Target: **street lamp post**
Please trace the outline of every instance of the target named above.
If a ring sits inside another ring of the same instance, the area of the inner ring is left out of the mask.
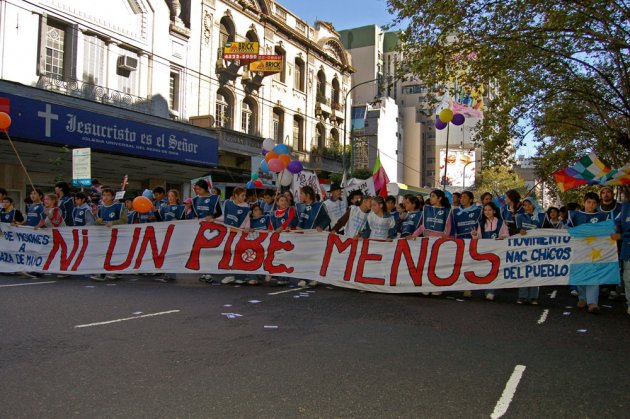
[[[356,88],[363,85],[381,80],[380,78],[374,79],[362,82],[350,88],[346,93],[344,99],[344,106],[346,113],[346,117],[344,125],[344,134],[342,156],[343,156],[342,161],[343,175],[343,179],[345,179],[346,171],[346,158],[347,128],[348,122],[347,111],[348,95]],[[352,114],[350,108],[350,124],[352,123],[351,120]]]

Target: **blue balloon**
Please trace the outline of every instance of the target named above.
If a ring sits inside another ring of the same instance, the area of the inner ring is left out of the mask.
[[[263,160],[260,165],[260,168],[263,173],[269,173],[269,169],[268,166],[267,161]]]
[[[287,145],[283,144],[277,144],[273,149],[273,151],[277,153],[278,155],[287,154],[289,153],[289,149]]]
[[[255,186],[254,181],[250,181],[246,183],[246,188],[249,189],[255,189]]]

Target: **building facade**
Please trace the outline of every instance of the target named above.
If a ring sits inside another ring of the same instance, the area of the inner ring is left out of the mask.
[[[330,172],[341,172],[341,156],[310,151],[334,147],[349,120],[349,106],[341,100],[350,87],[351,61],[331,23],[317,22],[311,26],[272,0],[40,0],[34,1],[0,0],[0,103],[14,119],[10,133],[36,185],[49,187],[56,176],[71,179],[71,154],[64,148],[92,147],[92,175],[105,184],[115,185],[128,174],[130,189],[160,186],[175,187],[188,195],[190,179],[210,173],[215,181],[234,184],[248,181],[265,137],[288,145],[305,166],[326,176]],[[250,72],[246,62],[223,60],[223,48],[228,42],[259,42],[259,53],[283,56],[281,72],[271,75]],[[25,193],[27,181],[5,141],[1,143],[0,185]]]

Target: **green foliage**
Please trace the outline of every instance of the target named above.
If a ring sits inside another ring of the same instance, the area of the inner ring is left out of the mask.
[[[525,186],[525,180],[507,166],[495,166],[495,167],[483,169],[477,176],[475,189],[480,194],[485,192],[489,192],[497,195],[501,195],[508,190],[515,189],[520,192],[523,196],[528,192]]]
[[[54,182],[66,181],[68,180],[64,174],[61,170],[65,160],[66,160],[70,151],[67,145],[63,145],[54,153],[56,153],[55,157],[47,159],[54,168],[55,173]]]
[[[343,176],[343,174],[341,173],[330,173],[328,177],[331,182],[340,184],[342,180]]]
[[[371,170],[366,168],[364,169],[355,169],[352,173],[350,177],[352,178],[361,179],[366,179],[370,178],[373,174]]]

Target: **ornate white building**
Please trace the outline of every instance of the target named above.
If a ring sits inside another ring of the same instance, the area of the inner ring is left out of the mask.
[[[349,106],[341,101],[350,87],[351,61],[331,23],[317,22],[311,26],[272,0],[0,0],[0,107],[11,114],[14,121],[10,132],[36,184],[46,187],[53,183],[56,173],[71,179],[71,153],[62,153],[60,146],[92,147],[92,176],[112,185],[128,173],[131,189],[157,186],[176,187],[186,194],[189,179],[210,173],[217,182],[241,183],[248,180],[265,137],[287,144],[306,167],[324,173],[341,171],[341,160],[337,149],[349,116]],[[282,72],[272,75],[250,73],[244,63],[223,60],[223,45],[235,41],[259,42],[261,54],[283,55]],[[26,181],[5,141],[0,146],[0,185],[16,191],[26,191]],[[51,165],[49,159],[55,158],[58,164]]]

